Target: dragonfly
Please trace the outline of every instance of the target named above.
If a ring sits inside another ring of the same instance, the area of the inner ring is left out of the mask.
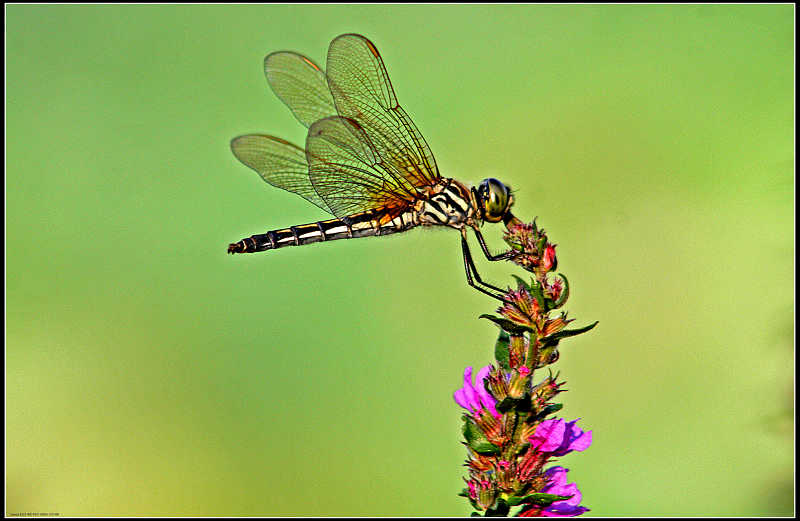
[[[503,290],[481,279],[469,249],[467,230],[473,231],[486,258],[491,261],[506,260],[519,253],[511,251],[495,255],[491,254],[480,230],[481,224],[503,222],[507,228],[518,221],[510,211],[514,201],[510,187],[495,178],[483,179],[476,189],[455,179],[441,176],[430,147],[406,111],[400,106],[383,61],[375,45],[364,36],[350,33],[337,36],[329,45],[325,71],[308,57],[292,51],[273,52],[264,58],[264,70],[268,83],[274,92],[308,130],[304,148],[277,137],[264,134],[241,135],[231,140],[231,149],[237,159],[256,172],[268,184],[299,195],[335,218],[273,230],[245,238],[228,246],[228,253],[250,253],[335,240],[388,235],[407,231],[418,226],[436,226],[460,230],[463,261],[468,285],[503,302]]]

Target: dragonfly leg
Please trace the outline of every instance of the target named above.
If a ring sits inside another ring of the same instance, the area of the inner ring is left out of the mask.
[[[509,251],[496,255],[492,255],[489,251],[482,235],[479,230],[473,228],[473,232],[474,232],[484,254],[489,261],[493,261],[508,260],[518,254],[514,251]]]
[[[462,236],[462,250],[465,269],[468,284],[479,291],[498,300],[505,302],[505,299],[502,295],[504,291],[495,286],[482,281],[474,264],[466,238]],[[491,290],[498,291],[500,295],[496,294]]]

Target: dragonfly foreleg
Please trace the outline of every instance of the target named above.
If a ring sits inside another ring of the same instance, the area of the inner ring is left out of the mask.
[[[484,254],[489,261],[493,261],[508,260],[518,254],[514,251],[509,251],[496,255],[491,254],[488,249],[484,239],[482,235],[479,230],[473,228],[473,232],[474,232]]]

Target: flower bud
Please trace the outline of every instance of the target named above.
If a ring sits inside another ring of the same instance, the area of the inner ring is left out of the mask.
[[[496,496],[496,491],[489,481],[480,481],[478,488],[478,495],[477,502],[480,507],[485,510],[493,506]]]
[[[549,244],[546,245],[541,265],[541,266],[545,272],[549,272],[557,268],[557,260],[555,252],[555,245]]]
[[[517,370],[512,371],[509,383],[509,396],[513,398],[518,399],[524,395],[528,385],[530,371],[524,366],[522,366],[525,372]]]
[[[544,326],[541,333],[544,337],[548,336],[561,330],[565,327],[568,323],[573,321],[573,319],[565,319],[565,315],[561,315],[555,319],[547,321]]]

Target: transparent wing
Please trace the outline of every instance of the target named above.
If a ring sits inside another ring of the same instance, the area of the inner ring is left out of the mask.
[[[273,91],[290,109],[298,120],[309,128],[305,151],[279,138],[266,135],[246,135],[235,138],[230,145],[235,156],[243,163],[257,172],[269,184],[296,193],[326,211],[341,217],[371,209],[386,209],[386,215],[395,215],[415,202],[425,188],[436,183],[440,178],[434,158],[426,142],[405,111],[399,106],[383,62],[376,48],[368,39],[356,34],[346,34],[333,39],[329,48],[327,73],[322,71],[311,59],[297,53],[285,51],[268,54],[264,63],[266,77]]]
[[[317,194],[309,178],[309,167],[306,157],[306,152],[301,148],[275,136],[253,134],[236,137],[231,142],[231,148],[234,155],[244,164],[254,170],[268,183],[277,187],[297,194],[329,213],[332,213],[325,201]]]
[[[393,175],[373,146],[371,138],[356,121],[336,116],[316,121],[309,130],[306,143],[306,156],[309,167],[309,177],[316,192],[335,216],[342,217],[369,209],[394,209],[399,212],[409,207],[418,197],[417,190],[405,177]]]
[[[371,140],[372,147],[382,158],[387,168],[391,168],[395,174],[403,176],[416,186],[433,185],[440,177],[434,157],[424,138],[405,111],[399,105],[380,54],[369,39],[357,34],[344,34],[334,39],[329,46],[326,68],[327,81],[338,115],[356,121]]]
[[[328,86],[325,74],[312,60],[307,57],[294,52],[286,51],[272,53],[265,57],[264,68],[268,83],[277,96],[287,105],[295,116],[304,126],[308,127],[316,121],[332,115],[336,115],[336,108]]]

